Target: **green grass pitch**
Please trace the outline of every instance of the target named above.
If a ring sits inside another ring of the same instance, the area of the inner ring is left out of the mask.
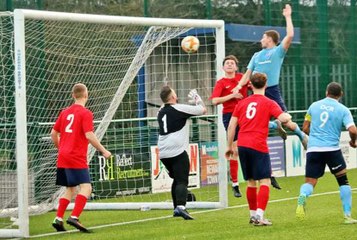
[[[252,239],[256,240],[263,239],[276,239],[281,240],[302,239],[306,240],[311,239],[354,239],[357,235],[357,225],[344,225],[342,208],[336,180],[330,173],[325,173],[324,177],[320,179],[312,197],[307,199],[307,214],[305,222],[295,218],[296,201],[300,186],[304,182],[304,177],[278,178],[279,182],[283,189],[281,190],[271,189],[270,200],[265,215],[273,222],[273,226],[267,227],[255,227],[248,224],[249,214],[245,196],[245,183],[240,184],[244,196],[238,199],[233,197],[229,188],[229,208],[216,210],[189,210],[196,219],[192,221],[186,221],[181,218],[172,218],[172,210],[130,211],[84,211],[81,217],[81,222],[87,227],[93,230],[92,234],[80,233],[76,230],[54,235],[46,235],[54,232],[51,223],[55,215],[54,211],[38,216],[30,217],[30,233],[32,237],[44,239],[113,239],[163,239],[167,240],[182,239],[206,240],[211,239]],[[348,174],[353,191],[353,201],[352,216],[357,217],[357,169],[352,169]],[[74,229],[66,225],[68,231]],[[66,218],[70,212],[66,212]]]

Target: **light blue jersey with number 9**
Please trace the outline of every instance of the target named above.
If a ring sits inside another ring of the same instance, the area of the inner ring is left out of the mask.
[[[335,99],[327,97],[319,101],[315,102],[310,106],[304,120],[311,122],[310,127],[310,132],[308,146],[308,151],[315,151],[338,150],[339,148],[340,136],[342,128],[344,126],[347,130],[350,126],[355,125],[350,111],[347,107],[340,103]]]

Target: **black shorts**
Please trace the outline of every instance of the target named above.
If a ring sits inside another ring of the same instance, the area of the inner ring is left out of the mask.
[[[343,157],[341,150],[335,150],[337,151],[319,152],[308,152],[306,158],[306,172],[305,176],[309,178],[313,178],[317,179],[323,176],[324,175],[326,164],[329,168],[331,173],[334,174],[346,168],[346,164]]]
[[[287,112],[287,108],[281,95],[279,85],[277,85],[275,86],[267,87],[265,91],[265,96],[276,102],[281,108],[284,112]]]
[[[269,178],[271,177],[271,163],[269,153],[264,153],[250,148],[244,147],[239,147],[238,150],[241,166],[243,174],[245,180],[251,180],[249,179],[259,180]]]
[[[184,152],[175,157],[169,158],[160,159],[168,171],[169,176],[174,179],[175,183],[183,183],[187,186],[188,185],[189,173],[190,166],[189,157],[186,151],[184,151]]]
[[[233,113],[224,113],[222,117],[223,123],[226,131],[226,133],[229,125],[229,124],[232,114]],[[238,134],[239,128],[239,127],[237,124],[236,131],[234,136],[234,140],[232,141],[237,141]]]
[[[88,168],[83,169],[63,168],[57,168],[57,172],[56,185],[71,187],[77,186],[84,183],[89,183],[91,182]]]

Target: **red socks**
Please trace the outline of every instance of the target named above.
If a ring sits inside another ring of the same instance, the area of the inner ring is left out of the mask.
[[[233,183],[237,183],[238,181],[238,160],[236,160],[230,159],[230,174],[231,180]]]
[[[71,216],[79,218],[79,217],[83,210],[85,206],[87,201],[87,197],[83,196],[85,195],[78,194],[75,200],[75,203],[74,208],[72,212]]]
[[[265,210],[269,199],[270,189],[269,187],[265,185],[261,185],[259,191],[257,198],[257,208],[260,209]]]
[[[254,210],[254,212],[257,208],[257,188],[255,187],[249,187],[249,185],[246,189],[246,195],[249,207],[249,210]]]
[[[64,198],[60,198],[59,201],[59,205],[57,211],[56,217],[61,218],[63,218],[65,212],[70,202],[68,199]]]

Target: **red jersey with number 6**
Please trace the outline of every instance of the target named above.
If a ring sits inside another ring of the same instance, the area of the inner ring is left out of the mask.
[[[83,106],[78,104],[74,104],[69,107],[63,110],[60,114],[53,128],[56,131],[60,133],[60,138],[57,165],[58,168],[88,168],[87,159],[87,152],[89,143],[84,133],[90,132],[94,130],[93,123],[93,113],[87,109]]]
[[[269,129],[268,127],[270,118],[273,117],[277,118],[283,112],[279,106],[276,102],[262,95],[255,94],[238,102],[233,113],[233,116],[238,118],[238,122],[240,129],[238,135],[238,140],[237,144],[238,146],[250,148],[261,152],[268,153],[267,141]]]

